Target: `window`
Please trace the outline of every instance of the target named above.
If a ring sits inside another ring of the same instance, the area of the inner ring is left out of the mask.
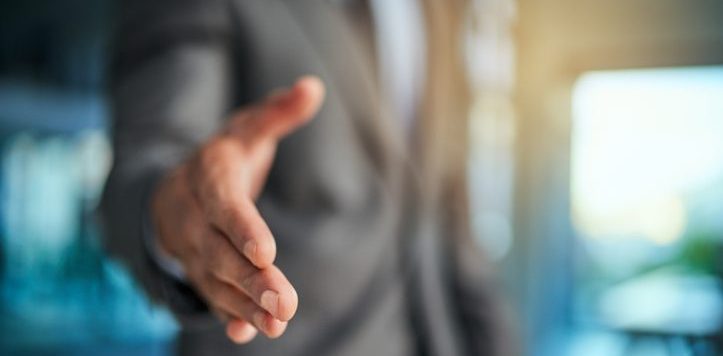
[[[583,75],[574,88],[571,163],[571,216],[575,232],[574,317],[581,324],[612,328],[625,338],[623,354],[634,354],[645,347],[670,347],[670,340],[687,340],[681,347],[691,348],[697,341],[689,338],[711,338],[718,332],[723,305],[721,298],[719,257],[723,244],[723,67],[676,68],[590,72]],[[644,339],[647,346],[637,342]]]

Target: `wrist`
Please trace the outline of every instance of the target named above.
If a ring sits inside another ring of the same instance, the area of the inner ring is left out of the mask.
[[[181,262],[173,252],[173,244],[170,244],[159,230],[159,217],[157,213],[161,204],[163,184],[164,179],[152,192],[150,198],[144,208],[142,214],[143,238],[148,252],[153,260],[163,271],[179,280],[185,280],[185,270]]]

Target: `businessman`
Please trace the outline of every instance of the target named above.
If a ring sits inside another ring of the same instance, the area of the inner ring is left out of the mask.
[[[465,5],[463,1],[365,0],[331,1],[315,0],[162,0],[123,1],[114,68],[113,97],[115,162],[102,201],[110,251],[124,260],[155,301],[171,307],[182,326],[177,352],[190,355],[507,355],[513,351],[504,335],[506,328],[490,272],[469,234],[466,185],[467,121],[468,98],[460,42]]]

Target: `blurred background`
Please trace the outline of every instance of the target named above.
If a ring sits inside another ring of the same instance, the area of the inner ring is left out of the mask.
[[[722,355],[723,323],[723,2],[712,0],[472,0],[469,13],[466,51],[475,97],[470,126],[473,147],[470,163],[474,229],[480,242],[497,264],[516,312],[527,355]],[[151,304],[122,267],[103,253],[94,210],[113,157],[108,140],[107,60],[115,13],[112,0],[3,0],[0,11],[0,354],[168,355],[177,326],[167,311]]]
[[[129,275],[119,264],[107,258],[102,248],[95,210],[113,156],[107,134],[108,120],[108,102],[105,91],[109,41],[112,28],[113,4],[107,0],[48,0],[6,1],[0,1],[0,354],[91,355],[167,354],[176,326],[169,313],[150,304]]]

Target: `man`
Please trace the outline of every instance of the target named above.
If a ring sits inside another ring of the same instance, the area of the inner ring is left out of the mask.
[[[413,25],[403,28],[408,37],[385,48],[385,33],[377,30],[396,22],[383,22],[389,1],[184,0],[170,1],[124,2],[114,88],[115,162],[104,196],[103,207],[109,233],[108,248],[124,259],[154,299],[171,307],[183,327],[178,350],[183,354],[264,355],[506,355],[499,337],[502,326],[484,265],[469,236],[465,172],[467,98],[459,46],[463,2],[407,1],[425,31],[424,39]],[[429,56],[407,56],[417,71],[391,66],[397,46],[406,46],[416,38],[416,46],[403,47]],[[423,91],[408,83],[424,77]],[[391,84],[397,73],[412,73]]]

